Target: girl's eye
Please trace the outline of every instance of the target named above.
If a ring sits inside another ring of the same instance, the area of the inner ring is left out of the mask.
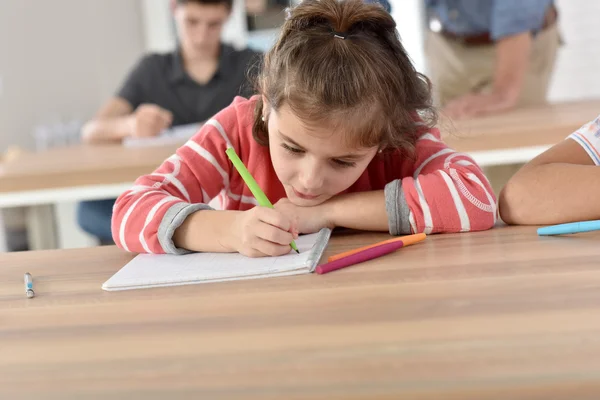
[[[287,144],[283,143],[280,145],[287,151],[292,154],[296,155],[304,153],[304,151],[300,149],[288,146]]]
[[[348,168],[355,167],[357,163],[353,162],[345,161],[337,159],[333,159],[331,160],[335,167],[340,168]],[[289,153],[293,155],[300,155],[305,153],[305,150],[300,149],[293,147],[290,146],[282,142],[281,147],[282,147]]]
[[[331,160],[336,164],[336,166],[343,168],[348,168],[357,166],[355,162],[351,162],[335,159]]]

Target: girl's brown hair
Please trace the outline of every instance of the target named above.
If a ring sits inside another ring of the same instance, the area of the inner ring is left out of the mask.
[[[274,46],[265,56],[257,82],[257,91],[268,100],[268,108],[276,110],[285,103],[298,118],[313,124],[325,125],[343,134],[347,144],[358,147],[375,147],[404,150],[411,155],[421,125],[434,125],[437,116],[431,102],[431,84],[427,78],[416,71],[400,41],[393,18],[379,4],[366,4],[361,0],[304,0],[289,12],[278,40]],[[262,121],[264,105],[260,99],[255,110],[253,135],[257,143],[268,145],[268,134],[266,123]]]

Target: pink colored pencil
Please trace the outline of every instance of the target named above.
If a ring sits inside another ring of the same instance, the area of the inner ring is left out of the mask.
[[[343,268],[369,260],[382,256],[395,251],[404,246],[402,241],[393,242],[382,244],[348,256],[319,266],[315,269],[317,274],[323,274]]]

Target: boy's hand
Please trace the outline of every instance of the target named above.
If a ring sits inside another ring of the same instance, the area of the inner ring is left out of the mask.
[[[149,137],[156,136],[166,129],[170,127],[173,119],[172,113],[154,104],[141,104],[132,115],[131,123],[132,123],[131,131],[133,137]]]
[[[233,225],[234,242],[235,250],[244,255],[251,257],[280,256],[289,253],[291,250],[290,243],[299,236],[294,223],[291,219],[279,210],[262,207],[257,206],[250,210],[245,211],[239,214],[236,218]]]

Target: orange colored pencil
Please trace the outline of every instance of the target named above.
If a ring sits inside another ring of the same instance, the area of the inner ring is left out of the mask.
[[[400,241],[404,242],[404,247],[417,243],[424,240],[426,238],[426,234],[421,233],[395,238],[391,239],[348,251],[343,253],[337,254],[329,257],[327,262],[332,262],[341,258],[349,256],[368,249],[385,244]]]

